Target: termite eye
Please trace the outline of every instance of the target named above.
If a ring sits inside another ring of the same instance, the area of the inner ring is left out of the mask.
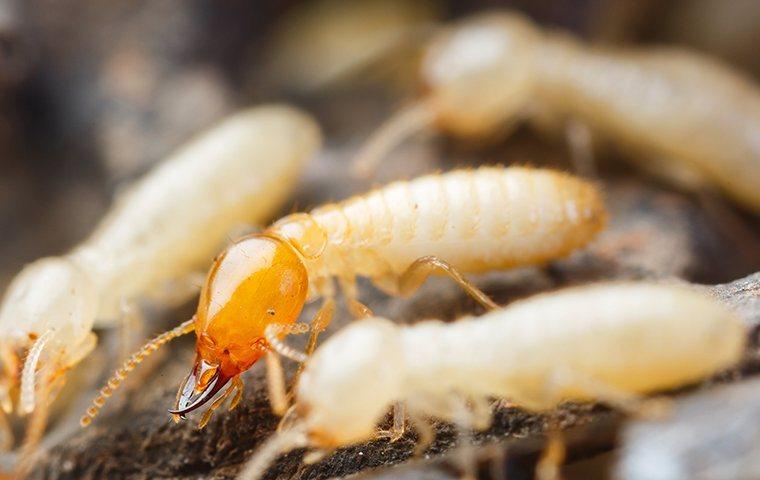
[[[271,316],[274,316],[275,314],[275,310],[271,308],[267,310],[267,314]]]

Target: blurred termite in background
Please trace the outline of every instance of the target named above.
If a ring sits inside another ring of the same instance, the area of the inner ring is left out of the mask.
[[[421,39],[429,35],[437,20],[439,9],[435,1],[383,0],[366,0],[359,2],[351,0],[318,0],[302,3],[288,12],[275,31],[268,47],[266,72],[271,82],[279,87],[301,92],[306,92],[335,87],[348,80],[353,80],[365,70],[376,70],[381,59],[394,65],[405,48],[419,45]]]
[[[367,175],[395,145],[416,131],[433,127],[462,138],[481,139],[496,136],[526,119],[541,130],[566,134],[578,165],[589,165],[591,148],[597,139],[610,143],[656,173],[690,187],[715,186],[753,212],[760,212],[760,90],[750,80],[707,56],[676,48],[610,49],[590,46],[567,34],[543,31],[520,14],[503,12],[478,15],[441,31],[428,47],[420,71],[427,91],[422,98],[392,118],[371,138],[359,154],[355,168],[358,173]]]
[[[364,320],[351,325],[326,341],[307,362],[296,391],[296,402],[290,415],[283,420],[282,429],[261,447],[238,478],[247,480],[258,479],[277,455],[298,447],[312,447],[326,451],[374,439],[377,425],[394,402],[404,401],[423,441],[418,451],[425,449],[435,433],[424,417],[434,417],[459,424],[466,429],[486,429],[490,423],[490,398],[505,399],[519,407],[535,411],[551,411],[564,401],[601,401],[631,413],[664,412],[663,403],[645,399],[642,395],[695,383],[737,363],[744,352],[747,331],[740,319],[718,301],[685,285],[634,283],[612,283],[578,287],[535,296],[476,318],[468,317],[453,323],[426,321],[404,327],[382,318]],[[562,448],[551,444],[538,470],[555,471],[562,459]]]
[[[27,429],[26,447],[35,444],[44,430],[46,408],[65,382],[66,372],[90,353],[97,341],[92,327],[117,325],[132,301],[147,298],[166,305],[185,301],[198,290],[190,280],[195,272],[205,267],[233,229],[247,222],[262,223],[273,215],[289,195],[304,164],[320,147],[321,137],[317,124],[305,114],[287,106],[265,106],[240,112],[190,143],[152,171],[121,196],[90,237],[66,255],[40,259],[25,267],[10,284],[0,310],[0,402],[4,413],[12,413],[16,394],[19,414],[35,412]],[[3,447],[12,446],[10,429],[4,429]]]
[[[495,308],[494,302],[461,274],[545,263],[567,255],[592,240],[605,224],[606,214],[600,193],[592,184],[559,172],[538,169],[491,167],[421,177],[407,182],[396,182],[367,194],[283,218],[262,233],[248,236],[228,247],[214,262],[202,291],[196,316],[147,344],[115,372],[80,422],[86,427],[130,371],[149,354],[174,337],[194,330],[197,336],[195,365],[179,390],[173,414],[179,416],[199,408],[231,381],[230,387],[204,412],[199,425],[205,425],[214,411],[235,391],[230,407],[235,407],[242,393],[241,375],[270,350],[303,361],[302,353],[297,355],[280,340],[287,333],[304,333],[304,324],[295,323],[306,300],[321,297],[323,303],[312,321],[307,353],[315,348],[318,334],[328,326],[334,312],[335,280],[339,282],[350,311],[358,318],[372,314],[357,298],[356,276],[366,277],[389,295],[406,296],[414,292],[431,273],[447,274],[484,307]],[[266,357],[279,362],[274,354]]]

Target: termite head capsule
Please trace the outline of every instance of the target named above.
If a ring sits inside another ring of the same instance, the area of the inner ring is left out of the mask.
[[[307,364],[298,384],[296,409],[297,415],[305,421],[311,444],[324,448],[332,448],[371,439],[377,422],[385,414],[388,405],[398,398],[405,382],[402,348],[397,326],[387,319],[372,318],[353,323],[335,335],[321,346]]]
[[[203,405],[230,380],[251,367],[267,350],[265,330],[269,324],[291,324],[297,320],[306,299],[308,288],[308,275],[302,257],[289,242],[281,238],[260,233],[245,238],[232,245],[215,260],[201,293],[195,321],[195,332],[197,337],[195,366],[179,390],[176,408],[171,413],[182,415]]]
[[[26,348],[36,339],[48,333],[47,349],[59,352],[63,355],[59,360],[65,365],[72,363],[77,356],[79,346],[84,344],[93,327],[98,305],[96,287],[77,265],[64,258],[49,257],[38,260],[28,265],[17,275],[8,288],[0,308],[0,344],[5,349]]]
[[[532,63],[535,47],[539,33],[529,20],[512,13],[492,13],[477,16],[451,28],[429,46],[422,64],[422,76],[427,88],[438,126],[456,135],[467,137],[483,137],[491,134],[509,122],[524,109],[529,98],[533,79]]]

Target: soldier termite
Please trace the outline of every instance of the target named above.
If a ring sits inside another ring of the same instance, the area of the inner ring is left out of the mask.
[[[652,48],[633,50],[614,50],[589,46],[568,35],[542,31],[524,17],[511,13],[490,13],[476,16],[443,32],[429,46],[421,67],[421,75],[427,87],[427,95],[384,125],[360,153],[355,169],[366,174],[397,143],[416,130],[432,126],[464,138],[481,138],[495,135],[508,126],[526,119],[543,130],[566,131],[571,146],[589,145],[592,133],[645,162],[646,167],[684,183],[713,184],[752,210],[760,211],[760,137],[760,91],[748,79],[707,57],[674,48]]]
[[[283,429],[264,444],[238,477],[247,480],[259,478],[277,455],[294,448],[311,447],[327,451],[373,439],[377,424],[393,403],[403,401],[416,425],[424,415],[461,423],[467,428],[487,428],[491,410],[480,405],[491,398],[506,399],[517,406],[536,411],[552,410],[563,401],[600,401],[634,412],[648,406],[642,395],[694,383],[736,363],[743,354],[747,331],[739,319],[719,302],[686,286],[642,283],[615,283],[586,286],[535,296],[477,318],[466,318],[453,323],[427,321],[411,326],[400,326],[380,317],[354,323],[325,342],[307,362],[296,391],[296,404]]]
[[[295,324],[306,298],[323,297],[323,302],[313,322],[308,351],[315,347],[316,335],[327,326],[334,310],[335,278],[339,281],[350,309],[357,316],[366,316],[369,310],[357,300],[355,277],[362,276],[371,279],[378,287],[392,295],[410,295],[432,272],[447,274],[484,306],[491,309],[496,305],[460,274],[543,263],[563,256],[589,242],[604,225],[606,214],[599,192],[592,184],[555,171],[515,167],[491,167],[426,176],[407,182],[397,182],[362,196],[283,218],[261,234],[251,235],[230,246],[214,263],[202,291],[196,317],[179,328],[186,333],[195,330],[197,337],[195,366],[179,390],[174,415],[183,415],[201,406],[232,379],[229,389],[209,407],[200,421],[203,426],[223,400],[236,389],[235,406],[242,392],[240,375],[271,349],[299,360],[304,360],[280,341],[281,336],[303,330],[303,324]],[[151,342],[114,375],[82,419],[83,426],[89,424],[104,402],[132,368],[156,347]],[[165,333],[158,339],[162,344],[167,338]]]
[[[87,355],[95,345],[94,324],[111,325],[118,321],[123,302],[153,295],[167,283],[178,282],[208,262],[233,228],[245,222],[264,222],[280,207],[294,185],[303,164],[321,145],[319,128],[310,117],[290,107],[271,105],[240,112],[189,144],[148,174],[121,197],[89,238],[66,255],[41,259],[25,267],[9,286],[0,311],[0,404],[8,414],[13,408],[12,398],[20,385],[18,410],[22,413],[32,412],[41,401],[34,398],[38,392],[48,392],[49,400],[63,383],[65,372]],[[184,300],[194,293],[191,289],[185,289]]]

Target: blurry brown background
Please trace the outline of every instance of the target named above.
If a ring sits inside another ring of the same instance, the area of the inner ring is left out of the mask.
[[[62,252],[85,235],[102,214],[120,185],[143,171],[189,137],[240,106],[282,98],[307,107],[321,119],[329,138],[345,139],[366,133],[412,91],[375,87],[372,94],[341,96],[340,87],[329,92],[297,92],[283,81],[267,79],[267,49],[280,20],[300,2],[292,0],[241,1],[171,0],[148,1],[4,0],[0,3],[0,248],[0,287],[23,264],[42,255]],[[627,0],[482,1],[436,2],[431,18],[449,19],[487,8],[509,6],[521,9],[541,23],[566,28],[598,42],[617,44],[665,42],[686,45],[714,54],[753,75],[760,74],[760,57],[754,49],[760,42],[760,3],[750,0],[681,0],[677,1]]]

